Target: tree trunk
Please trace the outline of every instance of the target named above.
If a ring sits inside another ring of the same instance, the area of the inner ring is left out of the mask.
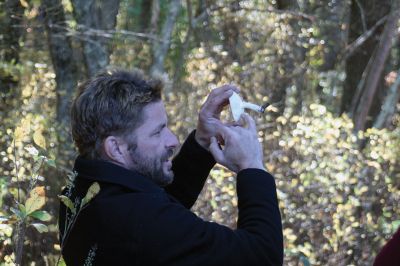
[[[393,37],[395,36],[397,28],[397,24],[400,18],[399,2],[394,0],[392,10],[388,17],[387,21],[378,46],[377,45],[375,56],[371,58],[372,62],[369,69],[366,75],[361,97],[357,104],[353,115],[352,115],[355,126],[355,131],[364,130],[366,125],[367,117],[369,111],[376,91],[383,71],[385,62],[389,55],[392,44]]]
[[[276,1],[277,9],[284,10],[294,10],[299,9],[299,6],[297,0],[278,0]]]
[[[63,7],[60,0],[42,0],[42,4],[45,14],[45,20],[48,43],[50,49],[50,53],[53,66],[56,76],[57,90],[57,121],[63,125],[68,125],[70,120],[69,113],[69,106],[72,95],[77,83],[77,68],[73,60],[73,51],[71,47],[70,39],[67,35],[67,33]]]
[[[145,32],[148,30],[150,22],[151,22],[152,6],[152,1],[146,0],[142,0],[141,5],[141,14],[139,20],[139,28],[140,32]]]
[[[239,46],[240,38],[240,21],[236,19],[237,13],[240,9],[240,0],[236,0],[231,2],[229,6],[230,12],[224,14],[224,16],[221,22],[222,24],[222,32],[224,37],[222,42],[224,51],[227,51],[231,60],[237,62],[241,65],[243,63],[240,56],[240,44]]]
[[[153,54],[153,63],[150,69],[150,74],[161,74],[165,72],[164,67],[164,62],[170,46],[172,33],[181,7],[181,0],[171,0],[169,4],[169,11],[168,13],[160,34],[159,35],[159,40],[153,42],[152,50]]]
[[[19,1],[7,0],[5,1],[0,1],[0,7],[2,7],[4,13],[1,18],[1,25],[0,23],[1,30],[1,34],[0,43],[3,48],[0,53],[0,57],[2,61],[18,63],[19,61],[19,52],[20,48],[19,43],[19,38],[21,37],[23,30],[22,31],[23,15],[24,9]]]
[[[159,16],[160,16],[160,5],[159,0],[152,0],[151,13],[150,31],[151,33],[155,34],[157,33]]]
[[[293,115],[298,113],[302,110],[303,99],[306,92],[304,89],[304,77],[306,70],[302,65],[305,59],[306,51],[302,45],[303,41],[300,36],[301,28],[298,19],[290,17],[287,22],[290,26],[294,34],[288,36],[287,44],[291,49],[286,49],[282,59],[284,62],[284,76],[280,78],[282,79],[281,85],[274,90],[270,98],[273,103],[280,103],[281,108],[279,108],[279,112],[275,113],[275,117],[283,114],[284,109],[289,106],[285,106],[286,98],[289,95],[293,95],[296,100],[292,106],[290,106],[290,114]],[[278,0],[276,2],[278,10],[300,11],[300,7],[297,0]],[[292,76],[289,78],[286,76]]]
[[[116,25],[116,17],[118,12],[120,0],[72,0],[72,2],[74,13],[74,17],[79,25],[78,28],[85,36],[82,42],[83,52],[83,56],[88,77],[91,77],[108,66],[110,50],[108,46],[109,39],[104,36],[101,31],[104,30],[114,30]]]
[[[20,1],[7,0],[5,1],[0,1],[0,9],[3,10],[0,14],[0,47],[3,47],[0,51],[0,61],[5,65],[4,69],[0,65],[0,111],[8,112],[11,109],[10,100],[18,99],[20,94],[19,90],[17,88],[19,77],[15,76],[9,69],[12,69],[14,65],[19,63],[19,54],[20,50],[19,41],[23,32],[22,27],[24,9],[20,3]]]
[[[373,52],[378,45],[379,37],[384,27],[379,26],[368,39],[363,42],[350,56],[346,58],[345,68],[346,76],[342,97],[340,113],[349,112],[352,107],[352,101],[356,92],[356,89],[362,77],[363,72],[367,66]],[[374,27],[385,15],[389,13],[391,0],[368,0],[362,1],[356,0],[352,0],[351,3],[350,19],[349,30],[348,43],[352,43],[356,40],[368,30]]]
[[[321,31],[321,35],[325,39],[324,48],[323,63],[320,69],[321,71],[325,71],[334,70],[338,61],[339,54],[345,47],[345,36],[340,26],[345,20],[346,11],[349,7],[347,0],[339,0],[335,1],[330,1],[330,5],[322,5],[319,14],[319,18],[321,22],[319,27]]]
[[[396,106],[399,101],[400,97],[400,68],[397,73],[397,77],[394,83],[391,85],[389,90],[386,96],[383,104],[382,109],[375,122],[374,125],[375,128],[381,129],[387,126],[388,122],[393,116],[396,110]]]

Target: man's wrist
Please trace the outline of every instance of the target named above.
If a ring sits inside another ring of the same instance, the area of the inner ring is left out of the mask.
[[[205,149],[208,150],[210,144],[210,140],[204,137],[202,137],[198,130],[196,130],[195,135],[195,139],[197,143]]]
[[[264,163],[258,162],[248,162],[250,163],[245,163],[240,165],[239,167],[239,171],[241,171],[245,169],[257,169],[264,170],[265,172],[265,168],[263,164]]]

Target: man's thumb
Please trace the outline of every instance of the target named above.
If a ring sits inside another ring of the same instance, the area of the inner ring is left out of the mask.
[[[211,137],[210,142],[209,150],[213,156],[216,162],[220,163],[220,164],[224,161],[224,157],[223,152],[220,147],[218,143],[216,138],[215,137]]]

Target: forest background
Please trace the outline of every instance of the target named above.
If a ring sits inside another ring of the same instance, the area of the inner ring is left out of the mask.
[[[394,0],[248,0],[11,0],[0,0],[0,265],[62,265],[57,225],[58,199],[61,189],[74,174],[72,168],[76,154],[69,131],[69,106],[78,84],[105,68],[114,67],[129,69],[138,68],[169,79],[164,95],[171,127],[182,141],[196,125],[198,109],[211,89],[226,83],[238,84],[244,99],[256,103],[270,103],[263,116],[252,113],[258,123],[259,137],[264,146],[266,168],[275,175],[283,221],[285,252],[285,265],[371,265],[377,253],[400,225],[400,117],[399,112],[400,82],[400,1]],[[237,205],[234,174],[221,167],[216,167],[212,171],[205,187],[193,210],[202,218],[235,227]],[[231,119],[225,110],[224,119]]]

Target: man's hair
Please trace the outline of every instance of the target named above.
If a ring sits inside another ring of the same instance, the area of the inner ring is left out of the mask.
[[[149,79],[140,71],[135,71],[131,72],[119,70],[115,70],[102,73],[90,80],[78,86],[78,93],[72,104],[71,113],[71,118],[72,136],[81,156],[90,159],[100,159],[102,142],[111,135],[124,137],[131,133],[142,124],[143,120],[142,110],[147,104],[161,100],[161,93],[163,86],[163,82],[159,79]]]

